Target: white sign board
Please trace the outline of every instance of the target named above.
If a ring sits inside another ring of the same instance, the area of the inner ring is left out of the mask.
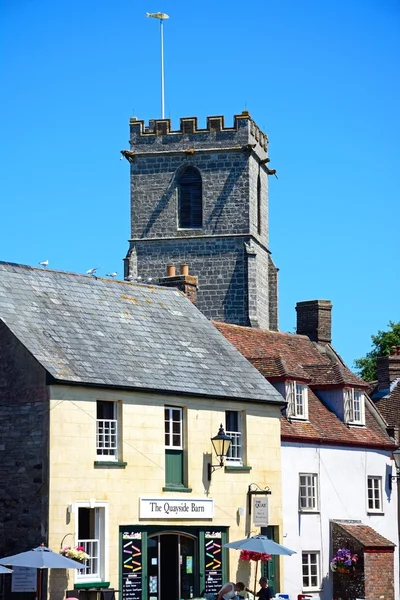
[[[37,568],[32,568],[13,566],[12,581],[12,585],[11,592],[36,592],[37,588]]]
[[[269,500],[267,495],[253,495],[253,504],[252,508],[253,520],[253,525],[262,527],[269,525]]]
[[[193,499],[187,500],[162,498],[140,498],[139,513],[139,519],[146,519],[212,519],[214,515],[214,501],[211,499]]]

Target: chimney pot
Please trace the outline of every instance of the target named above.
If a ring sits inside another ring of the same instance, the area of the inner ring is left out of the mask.
[[[180,267],[180,274],[183,275],[189,275],[189,265],[187,264],[181,264]]]
[[[166,276],[168,277],[172,277],[176,275],[176,270],[175,265],[169,264],[166,269]]]

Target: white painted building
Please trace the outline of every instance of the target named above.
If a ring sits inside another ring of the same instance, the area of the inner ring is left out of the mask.
[[[275,387],[286,400],[287,406],[281,420],[283,544],[297,553],[284,558],[283,588],[275,591],[289,595],[290,600],[297,600],[302,595],[320,600],[346,599],[399,600],[399,574],[397,488],[391,477],[395,470],[391,456],[397,445],[388,433],[386,423],[367,395],[367,384],[351,372],[331,345],[331,302],[322,300],[297,303],[297,335],[217,323],[218,328]],[[352,573],[333,573],[329,565],[337,549],[347,547],[360,557]]]
[[[284,559],[284,591],[296,600],[298,594],[303,593],[322,600],[332,600],[332,571],[329,566],[332,559],[331,521],[359,522],[368,525],[381,535],[396,543],[397,535],[394,525],[397,521],[397,485],[389,486],[389,475],[392,470],[390,451],[386,450],[289,442],[282,442],[283,490],[284,544],[297,553]],[[395,598],[400,598],[399,590],[398,549],[396,547],[394,563]],[[303,564],[310,573],[314,563],[317,573],[315,582],[310,576],[309,586],[303,586]]]

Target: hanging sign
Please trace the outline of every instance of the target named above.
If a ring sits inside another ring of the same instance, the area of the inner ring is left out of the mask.
[[[163,498],[140,498],[139,515],[141,519],[196,519],[211,519],[214,515],[214,501],[211,499],[191,499],[187,501],[162,497]]]
[[[252,512],[253,518],[253,525],[261,527],[269,525],[269,500],[267,495],[253,495],[253,508]]]

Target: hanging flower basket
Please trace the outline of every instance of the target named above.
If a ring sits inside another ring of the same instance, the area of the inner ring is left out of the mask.
[[[85,560],[90,559],[89,555],[85,551],[83,546],[72,547],[68,546],[60,550],[60,554],[66,557],[81,563],[83,564]]]
[[[330,564],[331,570],[338,573],[343,574],[349,574],[355,571],[358,559],[358,555],[353,553],[347,549],[344,548],[337,550],[336,554],[332,560]]]
[[[242,550],[240,554],[240,560],[247,561],[257,561],[266,562],[271,559],[271,555],[266,553],[252,552],[253,551]]]

